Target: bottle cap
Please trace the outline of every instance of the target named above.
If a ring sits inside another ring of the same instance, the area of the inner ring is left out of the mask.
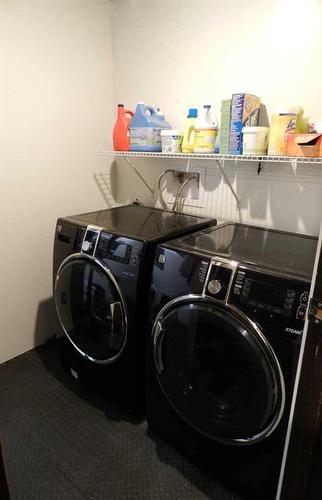
[[[124,104],[119,104],[116,106],[120,107],[124,107]]]
[[[198,110],[195,108],[189,108],[188,116],[186,117],[191,118],[197,118],[198,114]]]
[[[206,104],[202,106],[204,107],[202,108],[210,109],[211,107],[211,105],[207,104]]]

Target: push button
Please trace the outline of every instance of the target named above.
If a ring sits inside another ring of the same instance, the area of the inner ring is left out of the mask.
[[[304,293],[301,294],[300,298],[300,302],[304,304],[306,304],[308,301],[308,294],[304,292]]]
[[[131,263],[134,267],[137,263],[137,257],[133,257],[131,261]]]
[[[219,293],[222,287],[220,282],[218,281],[220,280],[210,280],[208,284],[208,290],[211,294],[215,295]]]
[[[296,319],[304,319],[305,317],[306,311],[306,307],[304,306],[299,306],[297,310],[296,317]]]
[[[82,245],[82,250],[85,252],[87,252],[91,250],[93,245],[92,243],[86,240],[85,240]]]

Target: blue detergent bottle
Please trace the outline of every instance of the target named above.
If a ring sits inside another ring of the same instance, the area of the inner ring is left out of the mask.
[[[158,117],[157,112],[152,106],[148,106],[143,102],[138,102],[135,112],[130,124],[130,151],[155,152],[161,152],[162,148],[161,141],[161,130],[164,129],[171,128],[169,124],[165,120]]]
[[[166,121],[165,116],[160,108],[157,108],[156,111],[157,111],[156,118],[161,124],[161,126],[165,129],[171,129],[171,125]]]

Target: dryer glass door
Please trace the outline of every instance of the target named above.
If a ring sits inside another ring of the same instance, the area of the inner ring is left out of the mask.
[[[205,435],[221,442],[232,444],[249,444],[259,441],[272,432],[277,425],[282,415],[284,403],[284,381],[278,362],[272,349],[252,325],[227,308],[205,300],[184,300],[163,311],[155,323],[153,337],[155,367],[159,382],[167,398],[174,408],[187,422]]]
[[[55,294],[56,308],[60,322],[67,336],[76,349],[85,357],[94,362],[102,364],[111,362],[117,359],[121,353],[126,343],[126,328],[127,324],[125,302],[121,291],[112,274],[97,260],[84,256],[73,256],[66,259],[61,266],[56,279]]]

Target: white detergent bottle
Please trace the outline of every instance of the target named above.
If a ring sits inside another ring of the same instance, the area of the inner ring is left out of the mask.
[[[216,138],[218,129],[216,121],[214,122],[211,117],[210,112],[211,105],[204,105],[195,123],[194,138],[194,142],[193,153],[214,153],[215,147]]]

